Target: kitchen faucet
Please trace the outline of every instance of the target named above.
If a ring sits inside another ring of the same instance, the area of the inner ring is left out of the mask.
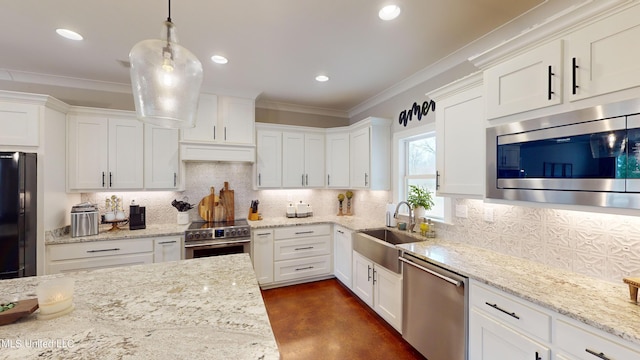
[[[414,228],[412,212],[412,208],[410,204],[406,201],[402,201],[397,204],[397,205],[396,209],[394,213],[394,218],[398,219],[398,211],[400,207],[402,204],[406,204],[409,209],[409,226],[407,230],[411,231],[409,232],[414,232]]]

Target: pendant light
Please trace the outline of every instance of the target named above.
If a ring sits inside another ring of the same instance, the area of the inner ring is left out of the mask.
[[[160,39],[154,39],[144,40],[136,44],[131,50],[129,56],[131,66],[130,73],[135,106],[138,119],[146,123],[168,128],[189,128],[194,127],[201,84],[203,77],[202,65],[195,55],[177,43],[176,30],[171,18],[171,2],[168,0],[168,17],[164,24]]]

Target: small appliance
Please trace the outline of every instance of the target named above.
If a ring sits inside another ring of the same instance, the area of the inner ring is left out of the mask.
[[[86,202],[72,206],[71,213],[71,237],[79,237],[97,235],[99,231],[99,214],[97,205]]]
[[[129,219],[129,229],[131,230],[146,229],[146,209],[144,206],[134,205],[133,202],[130,206]]]

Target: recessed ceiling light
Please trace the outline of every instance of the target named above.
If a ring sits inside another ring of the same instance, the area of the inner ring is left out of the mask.
[[[325,82],[329,80],[329,77],[325,75],[319,75],[315,77],[315,80],[319,82]]]
[[[380,19],[387,21],[395,19],[399,15],[401,11],[399,6],[395,5],[387,5],[380,10],[378,15]]]
[[[78,41],[83,40],[83,36],[78,33],[71,30],[59,28],[60,29],[56,29],[56,33],[61,36],[68,39]]]
[[[226,57],[219,55],[213,55],[211,58],[212,61],[219,64],[224,64],[228,63],[228,59]]]

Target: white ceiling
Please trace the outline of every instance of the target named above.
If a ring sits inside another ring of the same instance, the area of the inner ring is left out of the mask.
[[[176,27],[180,44],[192,51],[203,62],[204,74],[203,92],[256,97],[262,103],[281,103],[328,110],[346,114],[373,97],[380,95],[500,26],[539,5],[537,9],[526,15],[532,18],[511,31],[521,31],[541,19],[532,17],[542,9],[553,10],[570,6],[579,0],[226,0],[173,0],[171,16]],[[0,89],[45,92],[71,104],[132,109],[128,69],[118,61],[128,59],[129,50],[139,41],[159,36],[167,11],[167,0],[122,0],[100,1],[74,0],[1,0],[0,15],[3,30],[0,34]],[[401,5],[402,12],[396,20],[385,22],[376,17],[379,7],[391,2]],[[60,27],[74,30],[85,36],[83,41],[75,42],[59,37],[54,31]],[[229,57],[229,64],[215,65],[210,58],[214,53]],[[332,79],[324,84],[314,81],[316,74],[326,74]]]

